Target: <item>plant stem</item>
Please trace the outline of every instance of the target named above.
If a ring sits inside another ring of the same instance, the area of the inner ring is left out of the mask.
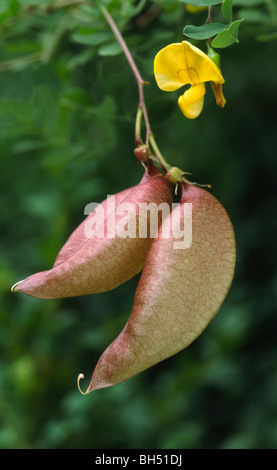
[[[156,143],[153,133],[151,133],[150,137],[149,135],[149,140],[156,156],[161,166],[166,173],[170,169],[170,165],[166,162],[159,149]]]
[[[137,111],[135,127],[135,143],[136,147],[142,145],[141,132],[141,122],[143,111],[141,107],[139,106]]]
[[[129,63],[137,80],[138,84],[142,85],[144,82],[137,67],[129,50],[120,32],[113,19],[109,13],[103,5],[99,5],[106,19],[114,33],[118,41],[122,48]]]
[[[143,86],[148,83],[144,81],[142,77],[127,46],[125,41],[113,19],[109,13],[103,5],[99,5],[102,11],[102,12],[121,46],[128,62],[132,70],[137,81],[139,93],[139,101],[137,117],[136,122],[136,140],[141,141],[140,135],[141,113],[142,113],[144,118],[146,129],[146,139],[145,144],[148,148],[150,137],[154,135],[151,129],[147,109],[145,103],[144,95],[144,91]],[[157,156],[162,166],[164,166],[164,159],[162,159],[161,162],[159,157],[160,153],[159,150]],[[158,146],[155,143],[156,151]],[[153,142],[153,139],[150,140]]]
[[[212,15],[211,17],[212,10],[212,6],[210,6],[212,5],[208,6],[208,15],[206,21],[206,23],[212,23]]]
[[[154,161],[159,163],[164,172],[168,175],[170,170],[174,168],[166,162],[158,147],[151,129],[147,111],[145,103],[143,86],[147,83],[143,80],[131,54],[118,28],[110,14],[103,5],[99,4],[99,6],[109,25],[122,48],[137,81],[139,92],[139,103],[136,117],[135,128],[135,138],[136,148],[142,145],[141,132],[141,120],[143,114],[146,128],[146,133],[145,150],[150,152],[148,157]],[[175,193],[179,182],[184,182],[190,184],[196,185],[196,183],[192,183],[187,180],[184,175],[190,173],[184,172],[175,167],[175,172],[177,169],[177,175],[175,183]],[[211,7],[209,7],[207,21],[211,21]],[[153,155],[150,149],[151,144]],[[174,180],[169,180],[173,183],[174,183]],[[171,174],[171,178],[175,175]],[[143,165],[144,161],[142,161]]]

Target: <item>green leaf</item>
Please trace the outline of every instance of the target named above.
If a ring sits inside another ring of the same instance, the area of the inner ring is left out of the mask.
[[[147,0],[141,0],[133,5],[129,4],[129,2],[126,2],[125,11],[125,13],[127,9],[128,17],[130,18],[135,16],[139,14],[144,7],[146,3]]]
[[[184,3],[200,7],[205,6],[209,7],[208,6],[220,4],[223,1],[221,0],[188,0],[190,1],[184,0],[178,0]]]
[[[216,48],[224,48],[229,46],[236,42],[238,43],[239,42],[237,38],[240,25],[243,20],[242,18],[241,20],[237,20],[230,24],[226,29],[222,31],[216,36],[212,42],[212,46]]]
[[[75,54],[71,59],[67,61],[67,68],[70,70],[74,69],[74,68],[82,66],[90,61],[91,61],[95,54],[95,49],[91,48],[84,48],[79,54]]]
[[[241,22],[245,19],[243,18],[240,19],[235,21],[229,25],[229,29],[233,36],[234,36],[235,40],[237,40],[239,30]]]
[[[232,4],[233,0],[223,0],[222,7],[222,13],[227,22],[230,23],[232,22]]]
[[[101,56],[114,56],[120,54],[122,51],[122,49],[119,43],[114,41],[113,42],[106,44],[102,45],[98,50],[98,54]]]
[[[216,35],[222,31],[226,28],[226,24],[216,23],[208,23],[200,26],[188,25],[184,28],[183,33],[184,34],[190,38],[195,39],[201,40],[208,39]]]
[[[94,32],[86,28],[82,28],[76,32],[72,35],[72,40],[75,42],[85,45],[93,46],[97,46],[108,40],[109,40],[114,36],[108,31]]]
[[[233,36],[229,30],[228,28],[217,35],[215,39],[212,42],[212,46],[216,48],[223,48],[227,47],[231,45],[236,41]]]

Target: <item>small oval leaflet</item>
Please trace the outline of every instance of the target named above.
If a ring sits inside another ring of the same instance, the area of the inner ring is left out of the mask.
[[[200,26],[188,25],[184,28],[183,33],[183,34],[192,39],[194,39],[203,40],[208,39],[218,34],[222,31],[225,30],[226,26],[225,24],[217,23],[208,23]]]

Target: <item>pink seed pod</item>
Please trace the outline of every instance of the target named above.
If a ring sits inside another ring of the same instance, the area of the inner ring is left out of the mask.
[[[72,233],[69,237],[67,241],[63,246],[59,252],[54,263],[54,267],[58,266],[75,254],[88,240],[87,232],[88,232],[90,228],[93,229],[93,225],[97,226],[97,224],[102,223],[102,214],[104,213],[105,221],[112,211],[114,205],[108,205],[108,200],[111,200],[111,195],[110,198],[105,199],[101,204],[102,211],[93,210],[85,219]],[[133,191],[134,187],[130,187],[114,195],[115,208],[124,201],[125,198]]]
[[[54,263],[54,267],[64,262],[69,258],[87,242],[89,234],[87,232],[92,229],[93,225],[97,226],[102,223],[102,215],[103,213],[106,221],[108,217],[125,199],[137,186],[134,186],[129,188],[125,189],[114,195],[114,206],[108,202],[111,201],[111,196],[104,200],[100,205],[101,211],[93,210],[77,228],[72,233],[59,252]],[[158,170],[154,166],[149,163],[147,168],[141,180],[140,184],[148,181],[150,176],[153,177],[159,175]]]
[[[220,308],[228,292],[233,279],[236,255],[235,239],[232,225],[228,215],[218,200],[208,192],[193,185],[183,184],[180,207],[175,207],[159,228],[157,237],[153,240],[135,295],[133,308],[130,317],[121,333],[103,353],[96,366],[86,393],[120,383],[184,349],[199,336]],[[175,236],[180,227],[184,228],[184,246],[178,244],[181,240]],[[77,385],[84,376],[80,374]],[[164,237],[165,233],[170,233],[170,237]],[[191,228],[188,224],[192,220]]]
[[[171,210],[172,200],[171,190],[166,180],[153,165],[149,164],[148,168],[139,184],[116,195],[113,200],[113,206],[109,208],[111,197],[104,201],[82,223],[73,233],[58,255],[52,269],[37,273],[14,285],[11,291],[18,291],[33,297],[44,299],[53,299],[93,294],[111,290],[130,279],[142,270],[145,260],[153,239],[149,236],[150,230],[150,220],[147,210],[141,211],[141,206],[151,204],[158,208],[159,204],[167,204]],[[156,210],[158,226],[162,219],[162,211]],[[139,236],[139,230],[146,234],[144,237]],[[96,227],[93,231],[92,225]]]

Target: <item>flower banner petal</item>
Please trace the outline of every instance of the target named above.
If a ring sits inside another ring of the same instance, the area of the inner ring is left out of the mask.
[[[186,67],[191,79],[191,84],[196,84],[202,82],[212,81],[216,83],[224,83],[224,79],[219,69],[213,61],[202,51],[188,42],[184,40],[182,43],[183,47]]]
[[[160,50],[157,54],[154,60],[154,73],[157,83],[158,87],[164,91],[174,91],[178,89],[186,84],[191,83],[188,74],[184,75],[180,74],[180,71],[185,71],[186,65],[183,47],[181,43],[173,43]]]

